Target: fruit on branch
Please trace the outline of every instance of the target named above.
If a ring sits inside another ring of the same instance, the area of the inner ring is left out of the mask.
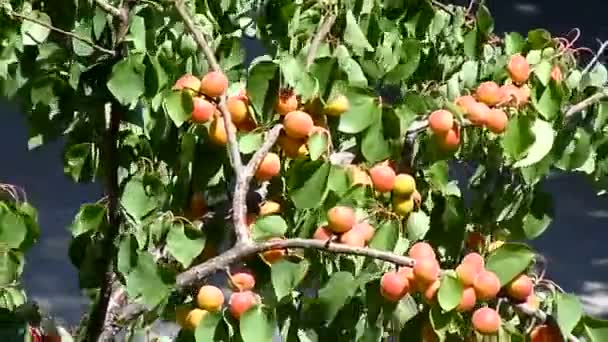
[[[218,97],[225,93],[228,87],[228,80],[226,76],[222,72],[218,71],[212,71],[204,75],[201,82],[200,92],[209,97],[213,98]]]
[[[330,100],[326,105],[324,109],[324,113],[329,116],[339,116],[343,114],[349,110],[349,101],[347,97],[343,95],[339,95],[334,99]]]
[[[184,320],[182,327],[186,329],[186,330],[195,331],[198,326],[205,316],[209,314],[210,313],[206,310],[195,308],[188,312]]]
[[[439,279],[438,279],[434,281],[424,289],[423,294],[423,296],[427,302],[427,303],[432,304],[435,300],[438,291],[440,287],[441,283]]]
[[[476,91],[476,96],[479,101],[489,106],[493,106],[497,104],[501,101],[502,96],[499,85],[492,81],[481,82]]]
[[[558,329],[551,326],[544,324],[542,324],[537,326],[531,331],[530,336],[530,342],[560,342],[564,340],[561,334]]]
[[[226,145],[228,140],[227,132],[225,127],[224,120],[221,116],[216,116],[212,121],[209,128],[209,137],[211,141],[215,144],[220,145]]]
[[[480,300],[490,300],[495,298],[500,290],[501,286],[500,281],[496,275],[492,272],[487,270],[482,270],[477,276],[473,285],[475,289],[477,298]]]
[[[351,230],[351,231],[355,231],[359,234],[361,235],[365,242],[369,242],[373,238],[375,231],[374,227],[368,223],[366,222],[362,222],[355,224]]]
[[[381,163],[376,165],[370,169],[370,175],[372,183],[376,191],[381,192],[389,192],[393,190],[395,183],[396,178],[396,174],[394,170],[389,166],[385,163]]]
[[[337,234],[344,233],[350,230],[354,226],[356,222],[356,218],[354,210],[352,208],[345,206],[336,206],[332,208],[327,212],[328,227],[330,231]]]
[[[558,65],[555,65],[552,69],[550,75],[552,80],[558,83],[562,81],[563,79],[563,77],[561,69]]]
[[[475,101],[474,103],[470,104],[468,113],[466,117],[470,120],[472,124],[476,126],[480,126],[485,125],[488,116],[491,109],[484,103]]]
[[[222,292],[218,287],[210,285],[203,285],[199,290],[196,297],[196,302],[199,307],[205,310],[213,312],[220,310],[224,302],[224,296]]]
[[[230,112],[232,120],[235,124],[243,123],[249,116],[247,103],[239,96],[232,96],[227,99],[226,104],[229,112]]]
[[[280,173],[281,165],[279,156],[277,154],[270,152],[263,159],[258,166],[255,174],[255,178],[260,181],[265,181],[270,179],[276,176]]]
[[[460,143],[460,129],[457,127],[449,130],[446,134],[438,136],[439,142],[440,147],[447,151],[453,151],[457,149]]]
[[[424,258],[420,259],[417,259],[415,264],[413,268],[414,274],[416,278],[416,282],[420,285],[430,284],[437,280],[440,272],[439,264],[436,259],[432,258]]]
[[[271,264],[280,260],[283,259],[286,254],[286,249],[276,248],[272,249],[262,252],[260,255],[263,260],[264,261],[268,264]],[[280,238],[272,238],[268,240],[271,241],[280,241],[284,239]]]
[[[526,83],[519,88],[519,101],[520,105],[524,105],[528,103],[530,98],[531,91],[529,86]]]
[[[281,210],[281,205],[278,203],[270,200],[266,200],[260,207],[259,214],[260,216],[264,216],[276,214],[280,212]]]
[[[275,105],[275,110],[278,114],[282,115],[286,115],[291,112],[296,111],[299,105],[299,102],[296,96],[292,90],[284,90],[280,92],[279,96]]]
[[[384,274],[381,279],[380,283],[381,295],[388,301],[393,302],[397,302],[407,294],[409,290],[409,285],[408,280],[397,272],[393,271]]]
[[[506,288],[509,297],[517,301],[523,302],[532,294],[533,290],[533,283],[531,279],[525,274],[521,274],[509,283]]]
[[[316,229],[313,235],[313,239],[325,241],[327,241],[331,239],[333,235],[333,232],[328,229],[327,226],[321,226]]]
[[[406,267],[401,267],[398,271],[398,272],[401,276],[406,278],[408,281],[409,287],[412,291],[416,289],[417,287],[416,281],[414,272],[412,267],[410,267],[404,266]]]
[[[394,196],[393,199],[393,212],[397,214],[398,215],[406,217],[407,216],[414,210],[414,202],[412,198],[410,197],[404,197]]]
[[[458,106],[466,116],[470,113],[470,109],[472,105],[473,104],[477,102],[477,101],[473,96],[469,95],[458,96],[454,101],[454,104]]]
[[[245,291],[252,290],[255,286],[255,278],[251,272],[247,270],[241,270],[241,271],[231,274],[229,278],[229,282],[231,287],[234,291]]]
[[[436,110],[430,114],[428,120],[430,129],[436,134],[441,135],[445,134],[452,129],[454,121],[453,114],[446,110]]]
[[[464,264],[471,264],[475,266],[477,271],[479,272],[484,269],[485,265],[485,261],[483,257],[479,254],[475,252],[471,252],[471,253],[466,254],[461,263]]]
[[[486,123],[486,127],[492,132],[496,134],[500,134],[505,131],[508,123],[508,117],[506,113],[501,109],[491,109],[487,118]]]
[[[431,245],[426,242],[417,242],[411,246],[408,252],[408,256],[413,259],[417,260],[428,259],[435,259],[436,255]]]
[[[462,285],[467,286],[471,286],[474,284],[475,280],[480,272],[480,269],[476,265],[469,263],[462,263],[457,266],[455,270]]]
[[[364,247],[366,243],[366,241],[361,232],[353,228],[348,231],[344,233],[340,236],[340,242],[347,245],[357,247]]]
[[[201,82],[198,78],[190,74],[187,74],[182,76],[177,80],[172,89],[175,90],[186,90],[191,92],[191,94],[194,94],[198,92],[200,88]]]
[[[298,139],[302,139],[308,137],[312,131],[314,126],[314,123],[310,115],[304,112],[300,111],[292,111],[285,116],[283,122],[284,128],[287,135],[292,138]]]
[[[525,57],[520,54],[514,54],[510,59],[508,63],[507,68],[509,74],[513,82],[520,84],[527,82],[529,78],[530,70],[530,66]]]
[[[494,309],[486,307],[477,309],[472,316],[472,323],[475,330],[480,333],[486,335],[492,335],[497,333],[500,328],[501,322],[501,318],[499,314]]]
[[[216,108],[213,104],[202,97],[194,97],[192,100],[193,106],[193,110],[191,116],[192,122],[201,124],[205,123],[211,119],[216,110]]]
[[[308,154],[308,149],[306,145],[306,139],[295,139],[290,137],[286,135],[281,135],[278,139],[278,144],[287,157],[292,159],[305,158]]]
[[[394,181],[393,194],[397,196],[410,196],[416,189],[416,184],[415,179],[411,175],[402,173],[396,176]]]
[[[229,303],[229,311],[234,318],[239,319],[247,311],[258,303],[258,298],[253,292],[249,291],[245,291],[241,292],[235,292],[230,296]]]
[[[475,306],[477,300],[475,290],[473,287],[465,287],[463,291],[461,299],[456,309],[459,312],[468,312],[472,310]]]

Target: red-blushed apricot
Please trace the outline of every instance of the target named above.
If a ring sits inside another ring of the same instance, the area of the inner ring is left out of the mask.
[[[426,287],[424,290],[423,295],[427,303],[432,303],[434,302],[441,283],[439,279],[437,279]]]
[[[438,136],[439,140],[439,144],[442,149],[446,151],[453,151],[459,148],[460,142],[460,128],[456,127],[451,129],[444,135]]]
[[[492,271],[482,270],[477,276],[473,285],[475,289],[477,298],[480,300],[489,300],[494,299],[500,290],[501,286],[500,281],[496,275]]]
[[[462,285],[467,286],[472,286],[474,283],[476,278],[480,271],[476,265],[467,263],[462,263],[457,266],[455,270]]]
[[[285,133],[289,136],[296,139],[300,139],[308,137],[314,127],[314,123],[310,115],[304,112],[300,111],[292,111],[285,116],[283,122]]]
[[[476,126],[480,126],[484,125],[490,112],[490,108],[484,103],[477,101],[469,105],[469,110],[466,116],[472,124]]]
[[[435,259],[436,255],[431,245],[426,242],[417,242],[413,244],[410,248],[408,252],[408,256],[416,260],[426,259],[428,258]]]
[[[531,279],[526,274],[521,274],[509,283],[506,288],[507,293],[510,297],[516,301],[524,302],[533,292],[533,283]]]
[[[228,137],[223,117],[218,116],[213,119],[209,128],[209,137],[211,141],[215,144],[220,145],[226,145],[227,143]]]
[[[461,264],[469,264],[474,265],[477,272],[479,272],[483,270],[485,266],[485,261],[483,257],[478,253],[474,252],[471,252],[464,256],[463,260],[462,260]]]
[[[229,281],[232,289],[235,291],[245,291],[252,290],[255,286],[255,278],[251,272],[247,270],[241,270],[241,271],[231,274]]]
[[[172,89],[175,90],[185,90],[183,89],[190,90],[195,92],[199,92],[201,82],[200,79],[190,74],[186,74],[179,78],[174,85]]]
[[[365,186],[372,185],[372,181],[370,176],[358,166],[356,165],[349,165],[345,168],[349,175],[353,186],[356,185],[360,185]]]
[[[252,307],[258,304],[258,300],[256,296],[253,292],[249,291],[245,291],[241,292],[234,292],[231,296],[229,302],[229,311],[234,318],[239,319],[247,311]]]
[[[489,106],[493,106],[497,104],[501,101],[501,93],[499,85],[492,81],[488,81],[486,82],[482,82],[478,87],[476,91],[476,95],[478,100],[483,103]]]
[[[415,275],[412,267],[401,267],[398,271],[398,272],[401,276],[406,278],[408,280],[409,288],[410,291],[416,290],[418,286],[417,285],[415,279]]]
[[[297,110],[299,102],[296,96],[293,92],[287,91],[282,94],[280,94],[275,105],[275,111],[281,115],[285,115],[289,113]]]
[[[208,207],[204,197],[203,193],[199,191],[192,193],[189,205],[190,215],[194,218],[198,218],[206,214],[208,210]]]
[[[328,226],[322,226],[318,228],[317,228],[314,233],[313,235],[313,239],[319,240],[326,241],[332,238],[333,234],[327,227]]]
[[[306,139],[295,139],[285,135],[281,135],[277,141],[279,146],[288,158],[294,159],[301,158],[305,157],[308,153],[308,149],[306,145]]]
[[[261,253],[261,257],[266,263],[271,264],[280,260],[283,259],[286,254],[287,253],[285,249],[277,248],[273,249],[271,249]],[[268,240],[270,241],[283,240],[282,238],[272,238]]]
[[[188,312],[185,318],[183,327],[187,330],[194,331],[200,323],[209,312],[207,310],[195,308]]]
[[[398,196],[408,196],[412,194],[416,189],[416,182],[413,176],[409,174],[401,173],[395,177],[394,182],[393,189],[393,193]]]
[[[394,170],[389,166],[384,163],[373,166],[369,171],[372,182],[375,190],[381,192],[388,192],[392,191],[395,184],[396,174]]]
[[[409,215],[414,209],[414,202],[411,196],[407,197],[401,196],[393,196],[392,200],[393,212],[401,216],[405,217]]]
[[[470,250],[477,250],[477,251],[481,249],[485,246],[485,236],[482,234],[478,232],[472,232],[468,234],[466,242],[466,247]]]
[[[357,231],[363,238],[365,242],[369,242],[373,237],[375,232],[375,230],[373,226],[366,222],[361,222],[356,224],[355,224],[351,230],[353,231]]]
[[[419,191],[417,190],[415,190],[412,194],[412,200],[414,204],[414,208],[416,209],[420,208],[421,203],[422,201],[422,197]]]
[[[208,101],[201,97],[194,97],[192,100],[193,106],[193,110],[191,116],[192,121],[196,123],[204,123],[208,121],[212,118],[214,113],[216,109],[214,105]]]
[[[559,66],[555,65],[552,69],[551,73],[550,74],[552,80],[558,83],[562,81],[563,79],[563,77],[561,69]]]
[[[470,107],[475,103],[477,102],[473,96],[469,95],[463,95],[465,96],[460,96],[455,99],[454,102],[462,111],[465,115],[469,114]]]
[[[218,71],[212,71],[204,75],[201,82],[200,92],[207,96],[214,98],[220,96],[225,93],[228,87],[228,80],[222,72]]]
[[[492,132],[496,134],[500,134],[505,131],[508,123],[508,117],[506,113],[501,109],[491,109],[487,118],[486,123],[486,127]]]
[[[472,323],[475,330],[480,333],[484,335],[492,335],[497,333],[500,327],[501,323],[501,318],[499,314],[494,309],[486,307],[477,309],[472,316]]]
[[[262,216],[272,215],[275,214],[280,213],[281,209],[281,205],[275,201],[267,200],[260,206],[259,215]]]
[[[214,312],[220,310],[224,302],[224,296],[221,290],[217,287],[210,285],[203,285],[199,290],[197,295],[196,300],[198,307],[208,311]]]
[[[349,101],[347,97],[343,95],[340,95],[333,99],[328,102],[324,109],[324,113],[329,116],[339,116],[348,111],[350,106]]]
[[[531,91],[529,86],[526,83],[519,88],[519,97],[520,105],[524,105],[528,103],[530,98]]]
[[[448,132],[453,127],[454,121],[453,114],[446,110],[438,110],[431,113],[428,118],[429,126],[432,131],[437,134],[442,135]]]
[[[468,312],[472,310],[475,306],[476,302],[476,294],[474,288],[470,287],[465,287],[463,291],[461,299],[456,309],[459,312]]]
[[[280,173],[281,165],[279,156],[276,154],[271,152],[266,155],[260,163],[257,169],[255,174],[255,178],[260,181],[270,180],[272,178],[276,176]]]
[[[360,231],[354,230],[356,229],[352,229],[340,235],[340,242],[347,245],[355,247],[364,247],[366,243],[366,242]]]
[[[393,302],[397,302],[407,294],[409,287],[408,280],[404,277],[398,274],[397,272],[392,271],[384,274],[382,277],[380,282],[381,294],[387,301]]]
[[[417,259],[413,269],[416,278],[416,282],[420,284],[430,284],[438,279],[440,270],[439,265],[436,259],[432,258],[424,258],[420,259]]]
[[[557,328],[552,327],[548,325],[543,324],[537,326],[531,331],[530,336],[530,342],[560,342],[564,341],[563,337]]]
[[[530,66],[525,57],[520,54],[516,54],[510,57],[507,67],[507,69],[511,78],[514,82],[519,84],[524,83],[528,80],[530,72]]]
[[[332,232],[338,234],[347,232],[354,226],[356,222],[356,218],[354,210],[352,208],[344,206],[336,206],[327,211],[328,227]]]
[[[237,96],[233,96],[227,99],[226,104],[227,108],[231,115],[232,121],[237,124],[244,122],[248,117],[248,107],[245,101],[241,98]]]

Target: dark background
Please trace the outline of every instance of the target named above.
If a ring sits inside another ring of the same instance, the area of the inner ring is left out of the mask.
[[[29,199],[39,211],[42,231],[40,241],[27,256],[24,282],[30,296],[55,315],[70,324],[76,324],[86,307],[87,301],[79,293],[76,273],[67,257],[69,234],[66,228],[82,203],[94,201],[100,197],[101,188],[98,184],[78,185],[71,182],[62,172],[62,142],[58,141],[32,151],[27,151],[27,130],[24,116],[18,113],[15,106],[8,104],[1,104],[0,109],[2,120],[0,127],[0,144],[3,148],[0,170],[0,181],[18,185],[26,189]],[[580,295],[589,314],[608,315],[608,253],[605,246],[608,236],[608,199],[596,197],[590,185],[581,177],[556,174],[544,186],[554,194],[556,217],[546,234],[531,243],[548,258],[548,274],[566,289]],[[574,27],[579,27],[583,33],[578,43],[597,50],[597,39],[608,39],[608,25],[604,17],[608,10],[608,2],[604,0],[555,1],[489,1],[496,23],[496,32],[517,31],[524,33],[533,28],[542,27],[559,36],[565,35]],[[255,55],[260,53],[254,46],[248,46],[249,54]]]

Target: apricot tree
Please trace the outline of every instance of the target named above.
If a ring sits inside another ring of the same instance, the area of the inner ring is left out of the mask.
[[[495,35],[493,19],[483,2],[472,1],[468,8],[427,0],[277,0],[257,1],[235,0],[90,0],[86,1],[4,1],[0,7],[0,91],[20,105],[28,118],[30,149],[65,135],[64,172],[76,182],[102,181],[106,195],[82,206],[71,224],[70,260],[79,272],[79,285],[91,298],[90,311],[71,337],[63,331],[62,340],[100,341],[145,338],[152,323],[166,319],[180,324],[179,341],[270,341],[276,334],[286,341],[459,341],[488,340],[513,341],[608,341],[608,322],[585,316],[580,301],[545,276],[541,257],[522,241],[539,237],[552,223],[551,197],[539,185],[554,170],[584,174],[603,191],[608,170],[608,92],[606,67],[598,61],[607,43],[582,64],[578,54],[591,51],[575,46],[577,38],[554,37],[544,29]],[[3,186],[7,195],[0,206],[0,308],[15,335],[29,325],[36,338],[38,322],[22,309],[27,300],[18,282],[25,252],[37,238],[36,213],[12,186]],[[252,59],[242,44],[259,42],[265,53]]]

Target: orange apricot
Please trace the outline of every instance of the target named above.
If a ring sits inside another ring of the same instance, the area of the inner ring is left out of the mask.
[[[489,300],[494,299],[500,290],[501,286],[500,281],[496,275],[492,271],[482,270],[477,276],[475,280],[473,285],[475,289],[477,298],[480,300]]]
[[[429,303],[433,303],[435,299],[441,283],[439,279],[438,279],[434,281],[424,289],[423,295],[427,302]]]
[[[228,80],[222,72],[218,71],[212,71],[203,76],[201,83],[200,92],[207,96],[214,98],[214,97],[218,97],[225,93],[225,92],[228,87]]]
[[[533,283],[531,279],[525,274],[521,274],[513,280],[508,284],[506,289],[509,296],[516,301],[524,302],[533,292]]]
[[[466,312],[470,311],[475,307],[476,301],[476,294],[474,288],[470,287],[466,287],[463,291],[461,299],[456,309],[459,312]]]
[[[308,137],[311,132],[312,132],[314,125],[313,121],[310,115],[304,112],[300,111],[292,111],[285,116],[283,122],[285,133],[289,136],[296,139],[300,139]]]
[[[179,78],[174,85],[172,89],[175,90],[190,90],[196,92],[199,90],[201,82],[198,78],[190,74],[186,74]]]
[[[215,144],[220,145],[226,145],[227,143],[228,137],[225,125],[224,120],[221,116],[218,116],[213,119],[209,128],[209,137],[211,141]]]
[[[469,263],[462,263],[456,267],[456,272],[461,283],[465,286],[471,286],[474,284],[475,280],[478,275],[480,271],[476,265]]]
[[[441,148],[447,151],[453,151],[457,149],[460,143],[460,131],[458,127],[454,127],[456,128],[451,129],[445,134],[441,136],[439,136],[439,143]]]
[[[431,258],[433,259],[437,257],[431,245],[426,242],[417,242],[411,246],[408,252],[408,256],[416,260]]]
[[[477,102],[473,96],[469,95],[463,95],[465,96],[460,96],[455,99],[454,102],[463,112],[465,115],[469,114],[471,105]]]
[[[299,104],[298,100],[296,96],[293,92],[285,91],[279,97],[275,105],[275,111],[281,115],[285,115],[296,110]]]
[[[343,206],[337,206],[330,209],[327,213],[328,227],[332,232],[337,233],[344,233],[348,231],[355,225],[356,221],[355,213],[353,209],[349,207]]]
[[[396,272],[392,271],[393,272],[388,272],[383,275],[380,282],[381,294],[387,301],[393,302],[397,302],[406,295],[409,289],[409,284],[407,279]]]
[[[508,117],[506,113],[501,109],[491,109],[487,118],[486,123],[486,127],[492,132],[496,134],[503,133],[506,129],[508,122]]]
[[[439,110],[432,112],[429,116],[428,120],[430,129],[435,133],[441,135],[445,134],[452,129],[453,125],[454,118],[452,113],[446,110]]]
[[[347,245],[357,247],[364,247],[366,242],[361,232],[353,228],[353,229],[350,230],[340,235],[340,242]]]
[[[470,264],[474,265],[477,272],[479,272],[484,269],[485,265],[485,261],[483,257],[478,253],[474,252],[471,252],[464,256],[464,257],[461,263],[464,264]]]
[[[373,226],[366,222],[361,222],[356,224],[355,224],[351,230],[356,231],[361,235],[365,242],[369,242],[373,237],[375,230]]]
[[[185,318],[183,323],[183,327],[187,330],[194,331],[200,323],[209,312],[206,310],[195,308],[188,312]]]
[[[490,112],[490,108],[485,103],[479,102],[475,102],[470,105],[468,114],[466,116],[473,125],[478,126],[484,125]]]
[[[255,174],[255,178],[260,181],[265,181],[270,179],[276,176],[280,173],[281,165],[279,156],[276,154],[271,152],[266,155],[260,163],[257,169]]]
[[[238,124],[243,122],[248,119],[248,107],[245,101],[241,97],[233,96],[227,99],[226,104],[228,111],[230,112],[233,123]]]
[[[528,80],[530,72],[530,66],[525,57],[520,54],[516,54],[510,57],[507,67],[507,69],[511,78],[514,82],[519,84],[524,83]]]
[[[296,159],[297,158],[301,158],[305,157],[308,153],[308,149],[306,145],[306,139],[295,139],[290,137],[286,135],[281,135],[278,140],[278,144],[288,158]]]
[[[501,101],[502,96],[499,85],[491,80],[486,82],[482,82],[478,87],[476,91],[476,95],[478,100],[483,103],[489,106],[493,106],[497,104]]]
[[[417,259],[413,269],[416,278],[416,282],[420,284],[430,284],[437,280],[440,272],[438,261],[433,258],[424,258],[422,259]]]
[[[388,192],[392,191],[395,184],[396,174],[394,170],[389,166],[383,163],[375,166],[370,169],[370,174],[371,180],[375,189],[380,192]]]
[[[214,105],[208,101],[201,97],[193,97],[192,100],[193,106],[193,110],[191,116],[192,121],[196,123],[205,123],[211,119],[216,109]]]
[[[243,314],[258,303],[258,299],[254,293],[250,291],[245,291],[241,292],[234,292],[231,296],[229,302],[229,311],[234,318],[240,319]]]
[[[271,264],[280,260],[283,259],[286,254],[287,253],[285,249],[277,248],[275,248],[262,252],[261,255],[262,258],[266,263]],[[281,240],[283,240],[280,238],[272,238],[268,241]]]
[[[255,286],[255,278],[251,272],[247,270],[243,270],[238,272],[231,274],[229,280],[231,286],[234,291],[245,291],[252,290]]]
[[[331,231],[326,227],[328,226],[322,226],[318,228],[317,228],[314,233],[313,235],[313,239],[325,241],[327,241],[331,239],[333,235],[332,231]]]
[[[500,327],[501,323],[501,318],[499,314],[494,309],[486,307],[477,309],[472,316],[472,323],[475,330],[480,333],[486,335],[492,335],[497,333]]]
[[[210,285],[203,285],[199,290],[196,299],[197,305],[201,308],[208,311],[214,312],[220,310],[224,302],[224,296],[222,292],[218,287]]]

